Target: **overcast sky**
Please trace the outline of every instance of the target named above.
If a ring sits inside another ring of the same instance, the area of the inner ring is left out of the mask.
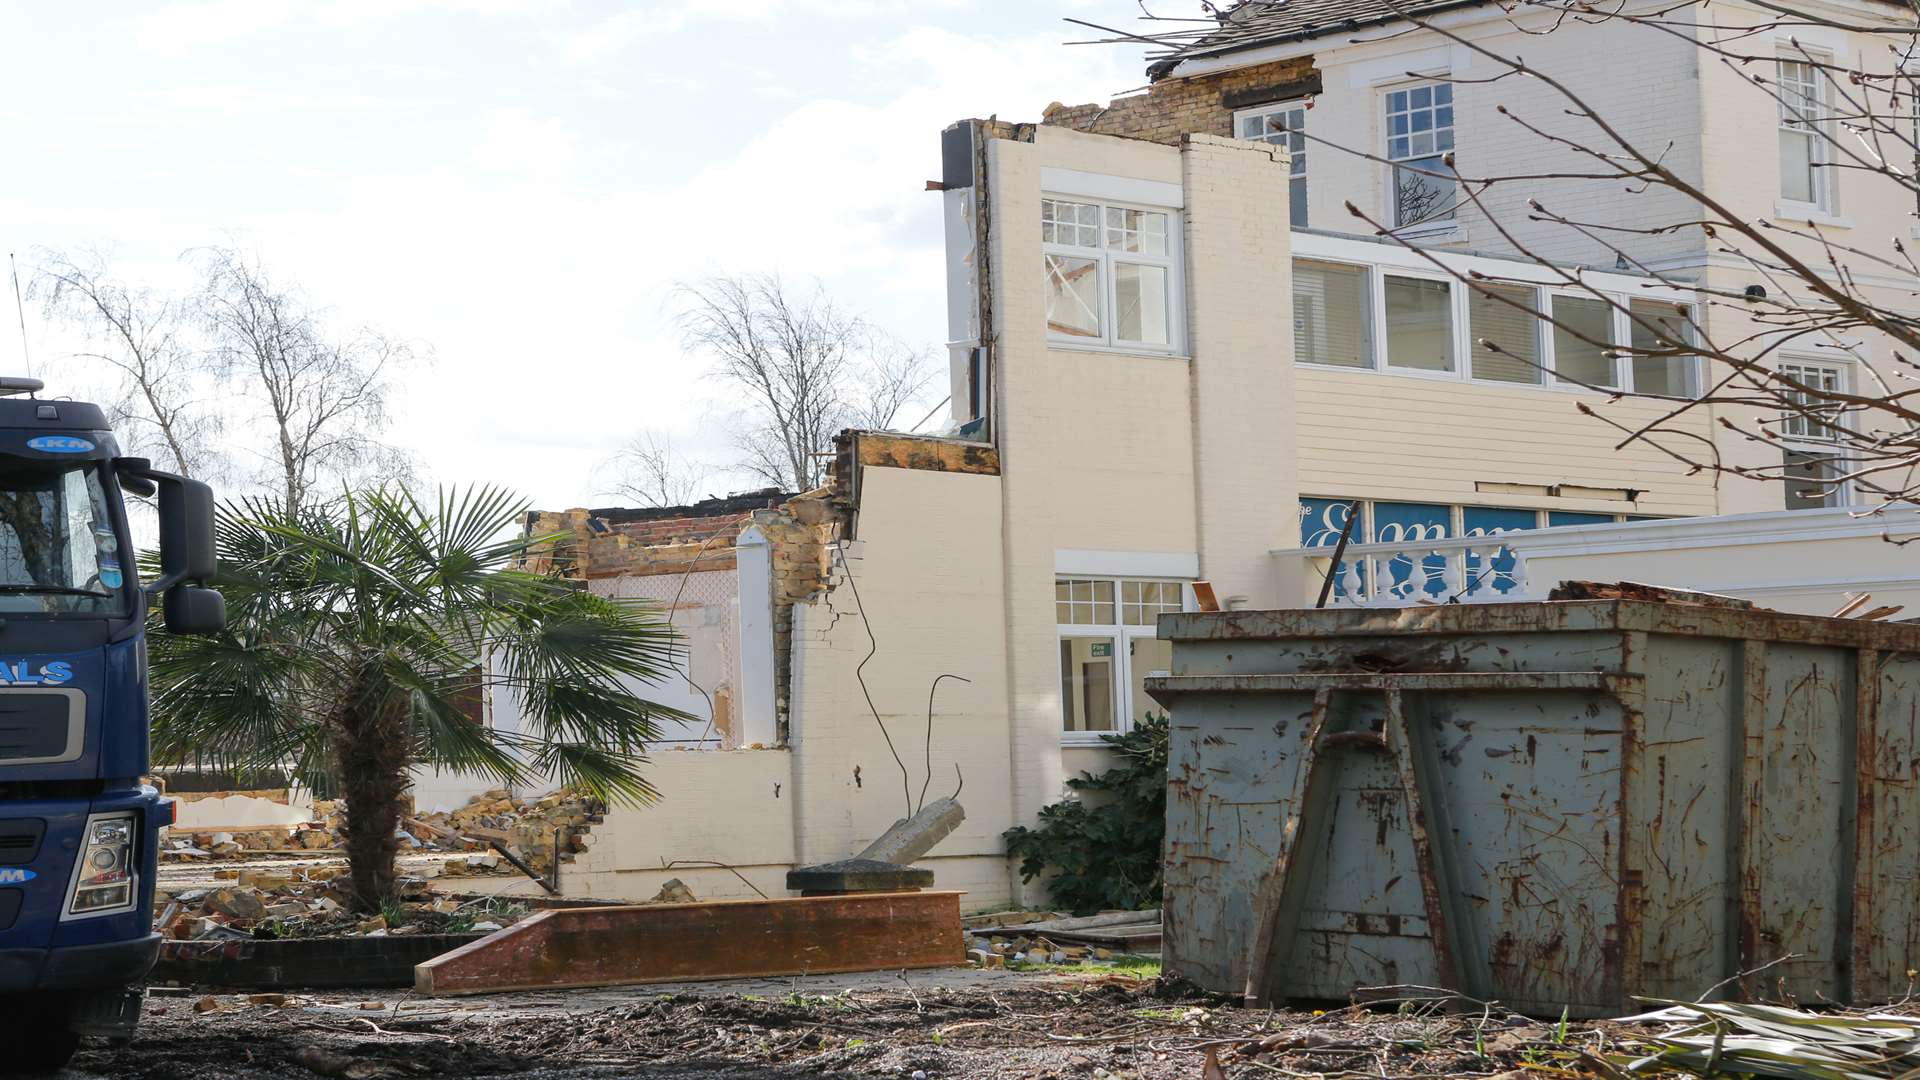
[[[347,323],[365,323],[432,347],[434,364],[407,374],[393,440],[415,452],[433,482],[504,482],[547,508],[608,502],[594,468],[638,428],[667,429],[716,457],[718,390],[680,350],[669,323],[671,284],[714,272],[772,271],[825,288],[907,340],[935,348],[944,338],[938,196],[922,189],[939,172],[938,131],[969,115],[1036,121],[1047,102],[1103,100],[1142,81],[1137,50],[1061,44],[1080,34],[1062,15],[1124,21],[1136,10],[1129,0],[750,0],[602,3],[525,0],[207,0],[111,4],[0,0],[0,249],[28,258],[35,249],[111,248],[122,275],[155,285],[188,286],[182,250],[236,238]],[[29,307],[26,332],[38,375],[63,393],[89,377],[61,355],[71,343]],[[0,374],[21,367],[11,309],[0,337]]]

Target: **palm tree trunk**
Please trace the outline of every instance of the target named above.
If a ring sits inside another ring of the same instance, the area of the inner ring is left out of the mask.
[[[335,744],[338,782],[347,804],[344,844],[349,863],[354,906],[367,914],[378,911],[383,901],[395,898],[397,836],[408,777],[409,749],[406,702],[393,703],[367,685],[374,680],[362,678],[361,691],[350,695],[339,719]]]

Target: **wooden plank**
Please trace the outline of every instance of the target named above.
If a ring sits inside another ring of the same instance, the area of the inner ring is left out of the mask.
[[[958,966],[965,962],[958,891],[926,891],[548,910],[415,968],[416,991],[426,997],[522,990],[627,985],[661,982]]]

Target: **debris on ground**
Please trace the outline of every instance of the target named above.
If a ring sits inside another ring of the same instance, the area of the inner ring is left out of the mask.
[[[344,866],[289,866],[285,871],[237,870],[231,885],[179,890],[156,889],[154,929],[174,940],[194,940],[464,933],[486,928],[499,929],[531,914],[526,905],[485,896],[464,897],[433,893],[422,878],[400,878],[400,898],[373,918],[354,912]]]
[[[405,814],[398,835],[406,849],[421,852],[460,852],[462,857],[447,860],[440,868],[441,877],[519,874],[496,850],[505,847],[538,874],[551,876],[556,860],[567,862],[592,844],[591,826],[602,821],[604,806],[588,798],[563,791],[532,799],[515,798],[505,789],[494,789],[473,798],[457,810]],[[347,809],[344,800],[314,800],[312,820],[303,824],[245,831],[183,834],[169,831],[158,852],[163,862],[250,860],[265,856],[341,856]]]

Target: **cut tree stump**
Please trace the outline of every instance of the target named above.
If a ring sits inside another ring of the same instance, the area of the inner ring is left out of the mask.
[[[416,992],[429,996],[703,980],[959,966],[966,962],[957,891],[929,891],[548,910],[416,967]]]

